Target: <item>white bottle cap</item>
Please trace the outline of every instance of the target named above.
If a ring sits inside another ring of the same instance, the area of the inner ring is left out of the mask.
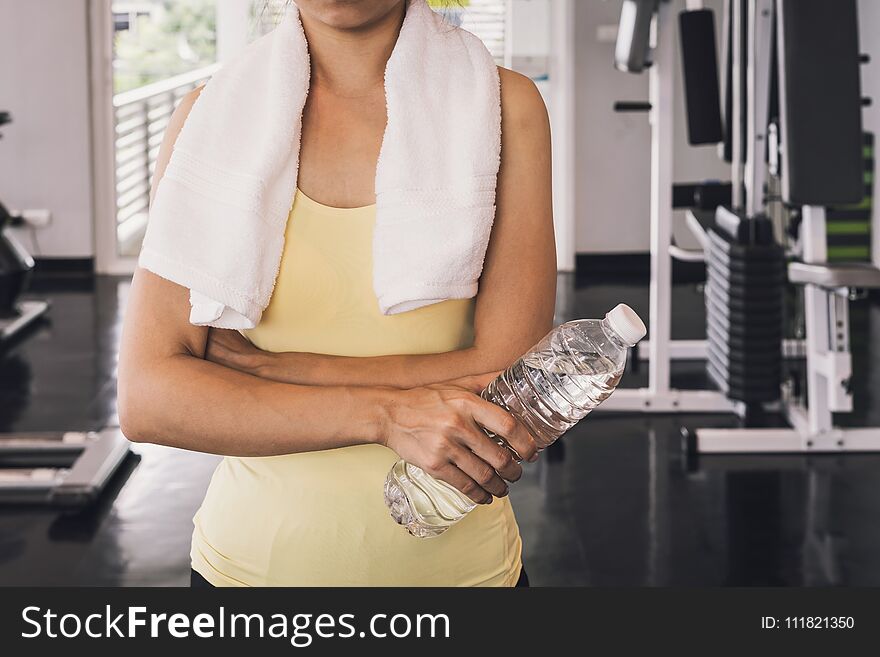
[[[638,315],[627,304],[619,304],[605,315],[612,329],[620,335],[628,346],[633,346],[646,336],[647,330],[645,325]]]

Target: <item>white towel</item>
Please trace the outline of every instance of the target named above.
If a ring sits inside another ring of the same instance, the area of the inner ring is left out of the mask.
[[[214,75],[192,108],[155,197],[139,265],[190,290],[192,324],[239,329],[255,328],[270,299],[283,252],[285,228],[296,188],[303,109],[309,87],[310,69],[308,47],[295,5],[279,26]],[[399,313],[447,299],[475,297],[495,212],[495,190],[501,147],[500,85],[497,67],[484,45],[472,34],[449,25],[422,0],[409,0],[402,28],[385,70],[387,122],[376,173],[376,222],[373,245],[373,283],[380,310],[385,314]]]

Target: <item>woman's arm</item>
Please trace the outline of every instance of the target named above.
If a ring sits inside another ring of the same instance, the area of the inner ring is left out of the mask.
[[[549,123],[545,106],[538,90],[529,78],[505,69],[499,69],[501,75],[503,142],[497,188],[497,212],[485,261],[475,311],[475,341],[471,348],[439,354],[354,358],[295,352],[273,354],[259,350],[237,332],[212,330],[207,347],[207,359],[271,380],[314,385],[380,385],[411,387],[504,368],[538,341],[551,328],[555,296],[556,268],[552,215],[550,138]]]
[[[379,389],[332,387],[322,389],[289,385],[261,379],[202,360],[207,330],[187,323],[188,290],[141,269],[135,273],[127,305],[120,354],[118,402],[122,432],[130,439],[228,455],[262,456],[380,441],[381,410],[386,401]]]
[[[508,451],[495,444],[479,429],[479,424],[506,437],[518,449],[521,444],[528,455],[535,455],[534,441],[508,413],[472,394],[483,380],[408,390],[372,387],[313,387],[268,381],[203,360],[208,330],[188,323],[189,302],[187,289],[140,268],[134,275],[125,317],[118,374],[118,401],[121,429],[129,439],[227,455],[264,456],[326,449],[364,443],[381,443],[481,502],[506,493],[506,486],[496,472],[513,481],[522,473]],[[176,135],[196,97],[192,96],[182,104],[170,126],[157,168],[157,179],[166,168]]]
[[[131,440],[152,442],[227,455],[262,456],[380,441],[381,411],[385,401],[381,390],[334,388],[322,390],[261,380],[203,360],[208,329],[191,325],[187,319],[189,305],[187,289],[140,268],[134,275],[125,317],[119,364],[119,412],[123,433]],[[168,165],[178,135],[201,91],[201,87],[185,97],[172,116],[158,159],[151,194],[153,198]],[[344,412],[335,413],[334,405],[339,403]],[[303,412],[312,404],[316,405],[313,412]]]

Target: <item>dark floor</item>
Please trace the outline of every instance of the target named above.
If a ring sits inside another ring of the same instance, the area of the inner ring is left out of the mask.
[[[880,457],[864,455],[840,457],[716,457],[695,462],[684,457],[679,433],[681,426],[722,426],[734,423],[731,417],[612,415],[596,413],[578,426],[528,470],[511,492],[525,544],[525,559],[532,585],[714,586],[721,585],[880,585]],[[98,505],[75,514],[40,509],[0,508],[0,584],[181,585],[188,581],[191,522],[217,458],[165,448],[140,445]],[[95,429],[115,422],[116,352],[127,284],[124,280],[102,277],[76,290],[44,292],[52,300],[51,319],[0,355],[0,431]],[[863,300],[853,303],[853,343],[856,366],[863,373],[856,386],[857,419],[880,421],[876,377],[880,375],[880,341],[880,310]],[[558,318],[597,317],[622,300],[647,317],[646,285],[593,285],[575,289],[572,277],[561,277]],[[675,288],[674,338],[700,338],[703,316],[698,288],[683,285]],[[677,368],[676,380],[691,383],[703,381],[700,367]],[[626,376],[624,385],[637,385],[646,376],[643,370]]]

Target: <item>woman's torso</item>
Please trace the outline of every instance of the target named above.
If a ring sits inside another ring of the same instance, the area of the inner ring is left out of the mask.
[[[398,457],[391,450],[375,444],[332,450],[266,458],[225,458],[216,470],[204,502],[196,516],[192,550],[193,567],[214,585],[514,585],[519,574],[521,541],[508,498],[479,507],[441,537],[425,540],[411,537],[391,520],[383,500],[382,486],[388,470]],[[284,253],[273,296],[259,326],[248,334],[257,347],[270,351],[296,351],[360,357],[396,354],[437,353],[469,347],[472,342],[474,300],[451,300],[398,315],[384,316],[379,312],[372,284],[372,236],[376,206],[347,209],[326,207],[297,192],[287,229]]]

